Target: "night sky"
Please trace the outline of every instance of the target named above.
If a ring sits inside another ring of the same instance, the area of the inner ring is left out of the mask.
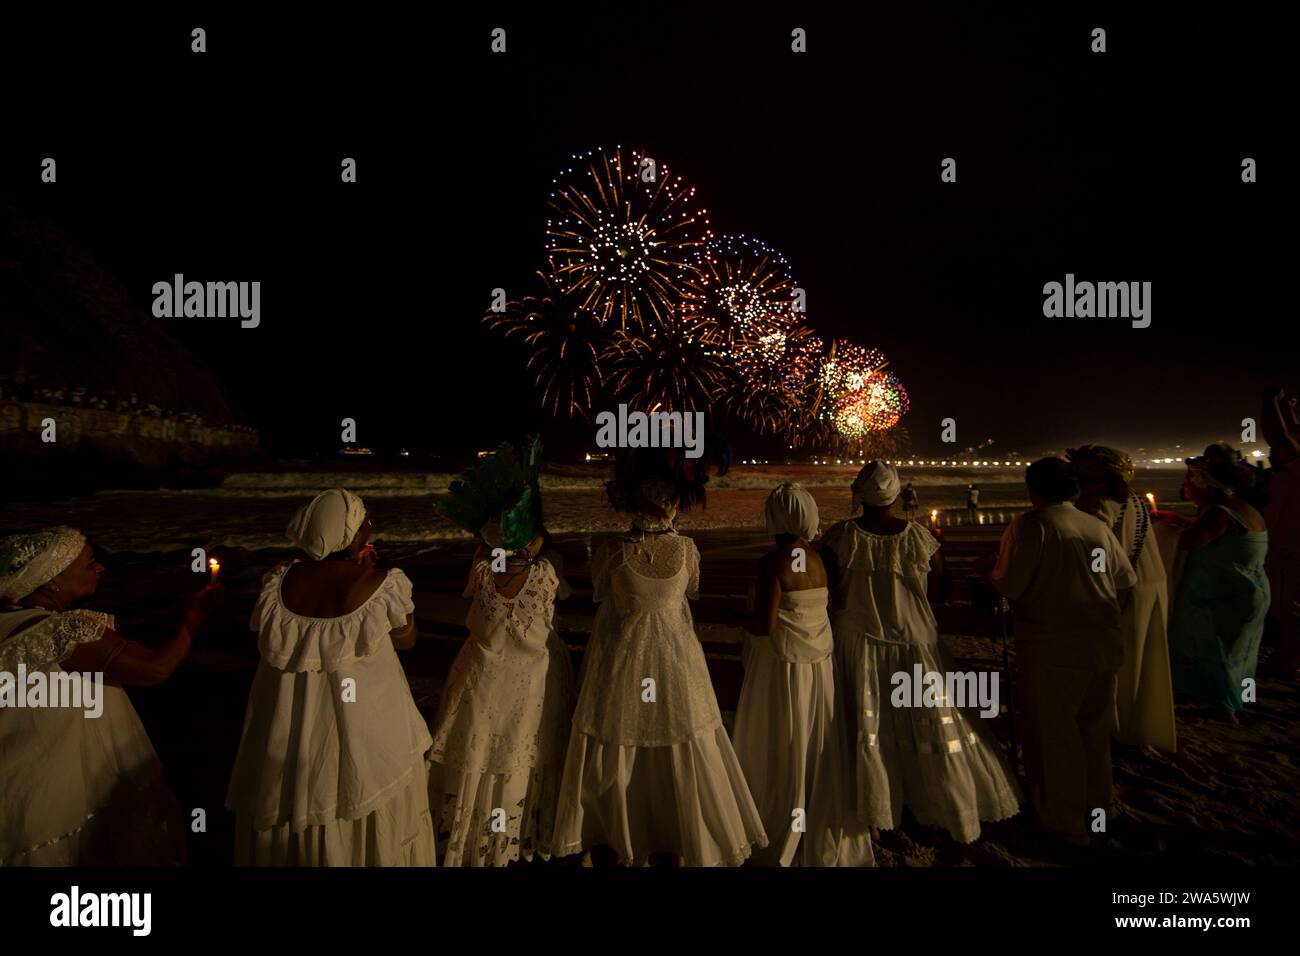
[[[262,281],[262,327],[244,331],[237,322],[172,321],[173,333],[226,378],[230,397],[272,450],[288,454],[328,449],[345,414],[359,419],[361,444],[463,449],[489,446],[542,422],[521,357],[478,326],[493,287],[524,295],[542,264],[549,183],[571,153],[597,145],[641,146],[696,186],[715,233],[746,232],[781,249],[808,295],[808,318],[822,335],[883,348],[913,397],[908,424],[917,451],[939,453],[939,419],[956,417],[962,447],[992,437],[996,448],[1027,453],[1100,438],[1130,446],[1235,436],[1266,385],[1298,383],[1295,311],[1277,294],[1292,273],[1278,241],[1286,169],[1274,129],[1287,125],[1280,78],[1284,31],[1256,9],[1144,21],[1096,7],[1074,13],[921,12],[883,15],[804,5],[606,5],[519,13],[475,6],[422,18],[321,16],[296,26],[202,16],[139,23],[76,20],[41,41],[16,26],[0,41],[12,106],[4,140],[4,188],[87,243],[149,309],[152,283],[178,272],[201,281]],[[1083,281],[1152,281],[1153,325],[1134,330],[1126,320],[1045,320],[1041,286],[1070,272]],[[557,450],[590,446],[590,427],[546,423],[547,443]],[[42,155],[59,156],[58,191],[35,181]],[[208,28],[208,54],[189,53],[189,29]],[[508,29],[508,54],[489,53],[491,27]],[[358,184],[339,183],[341,157],[358,159]],[[792,27],[808,30],[809,53],[790,53]],[[1242,157],[1258,160],[1260,183],[1241,183]],[[1108,53],[1089,52],[1092,27],[1107,28]],[[940,160],[957,158],[958,183],[940,183]],[[61,78],[60,64],[76,63],[95,83]],[[733,435],[738,455],[758,445]]]

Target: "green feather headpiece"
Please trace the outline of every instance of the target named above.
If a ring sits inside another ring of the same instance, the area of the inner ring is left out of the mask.
[[[477,536],[490,546],[513,552],[522,550],[533,541],[542,528],[541,496],[538,481],[541,451],[541,436],[533,436],[522,454],[510,443],[504,443],[494,452],[469,468],[461,477],[451,483],[448,499],[438,505],[439,512],[459,526]]]

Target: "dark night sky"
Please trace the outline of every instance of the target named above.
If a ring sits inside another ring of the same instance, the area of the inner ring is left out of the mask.
[[[78,21],[43,39],[15,28],[0,42],[10,89],[22,90],[5,137],[6,187],[89,244],[149,308],[151,283],[180,271],[195,279],[263,281],[263,326],[175,323],[174,333],[227,378],[231,396],[277,451],[328,446],[344,414],[362,422],[362,442],[482,447],[527,428],[539,418],[521,360],[476,325],[493,286],[524,291],[542,258],[549,181],[571,152],[602,144],[640,145],[696,185],[716,232],[745,231],[781,248],[809,297],[809,319],[824,337],[841,336],[883,348],[913,396],[908,423],[918,450],[938,452],[939,419],[955,416],[963,446],[984,438],[1026,454],[1078,440],[1108,439],[1130,445],[1233,435],[1266,384],[1297,381],[1295,316],[1277,293],[1292,272],[1276,240],[1284,166],[1273,128],[1282,125],[1280,26],[1258,10],[1152,23],[1091,7],[1077,14],[940,12],[883,15],[801,5],[603,5],[582,12],[558,5],[544,13],[446,9],[412,21],[399,16],[285,23],[198,16],[141,25]],[[1043,319],[1041,286],[1069,272],[1082,279],[1153,282],[1153,326]],[[34,182],[41,155],[59,156],[58,192]],[[588,445],[575,425],[547,429],[555,447]],[[207,25],[210,53],[189,54],[189,27]],[[338,183],[339,157],[357,157],[360,183]],[[508,28],[508,55],[488,54],[488,31]],[[809,54],[789,53],[791,27],[809,30]],[[1240,183],[1242,156],[1259,160],[1261,183]],[[1089,31],[1107,27],[1109,53],[1089,53]],[[958,183],[938,182],[942,157],[958,158]]]

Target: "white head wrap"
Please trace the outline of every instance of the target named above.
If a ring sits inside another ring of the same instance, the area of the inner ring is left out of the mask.
[[[366,516],[366,510],[359,496],[340,488],[323,492],[295,513],[285,533],[293,543],[315,560],[319,560],[348,546],[355,537]]]
[[[897,470],[882,461],[867,462],[859,472],[852,485],[851,514],[861,506],[881,507],[891,504],[900,494],[900,483]]]
[[[786,481],[770,492],[765,504],[765,519],[767,533],[790,535],[808,540],[815,538],[819,529],[819,515],[817,505],[811,494],[797,483]]]
[[[81,552],[86,543],[84,535],[71,527],[61,526],[30,533],[14,535],[0,539],[0,599],[16,601],[32,593],[68,568]]]

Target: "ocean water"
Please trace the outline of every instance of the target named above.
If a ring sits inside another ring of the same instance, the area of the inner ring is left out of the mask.
[[[441,542],[468,540],[470,536],[443,518],[435,508],[456,476],[449,473],[313,470],[237,473],[214,489],[104,491],[94,495],[49,503],[0,505],[0,530],[20,530],[52,524],[69,524],[80,528],[101,548],[111,552],[168,552],[196,547],[262,549],[287,547],[284,529],[294,510],[322,490],[343,486],[363,497],[375,526],[374,540],[435,547]],[[762,507],[768,492],[783,480],[797,480],[814,495],[824,527],[849,515],[850,487],[857,466],[805,465],[741,465],[709,481],[706,508],[682,514],[677,523],[682,531],[714,529],[762,530]],[[996,528],[1029,505],[1021,468],[968,468],[904,467],[903,479],[912,481],[919,497],[919,516],[938,509],[938,523],[950,527],[978,524]],[[601,533],[626,529],[628,520],[607,505],[603,485],[608,476],[605,466],[547,466],[542,476],[544,520],[553,535]],[[1176,502],[1183,472],[1177,468],[1140,472],[1134,487],[1141,493],[1153,491],[1163,506]],[[966,486],[973,481],[981,487],[981,512],[973,517],[965,509]]]

